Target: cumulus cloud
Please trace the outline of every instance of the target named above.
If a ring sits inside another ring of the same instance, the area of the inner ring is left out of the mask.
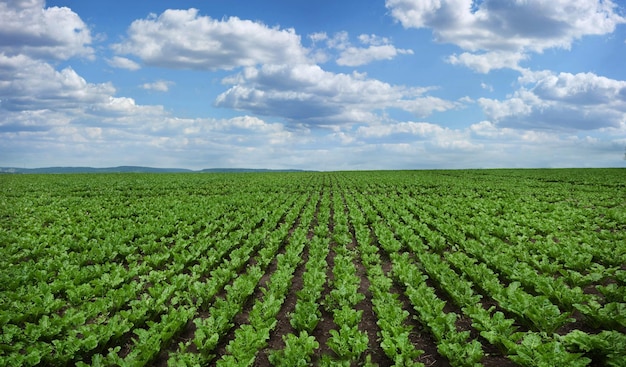
[[[569,48],[573,41],[587,35],[600,35],[613,32],[617,25],[626,22],[626,18],[617,13],[615,4],[609,0],[559,0],[546,2],[538,0],[509,2],[494,0],[487,0],[480,2],[469,0],[387,0],[386,5],[394,18],[407,28],[431,28],[437,41],[454,44],[470,52],[449,58],[450,62],[463,64],[480,72],[487,72],[493,68],[516,67],[518,62],[524,59],[523,55],[532,52],[539,53],[548,48]]]
[[[215,104],[221,107],[233,108],[267,116],[280,116],[295,122],[320,125],[329,124],[363,122],[373,122],[381,119],[375,111],[387,108],[397,108],[423,116],[429,115],[434,111],[443,111],[458,107],[457,103],[430,96],[423,96],[429,88],[411,88],[396,86],[377,80],[368,78],[365,74],[354,73],[348,74],[327,72],[317,65],[305,64],[297,65],[266,65],[246,68],[242,73],[224,80],[225,83],[234,84],[231,88],[217,97]]]
[[[560,73],[545,72],[529,73],[520,77],[520,81],[529,87],[522,87],[511,96],[503,101],[492,99],[482,98],[477,101],[487,116],[500,126],[528,129],[548,129],[591,130],[605,128],[616,128],[626,123],[626,81],[614,80],[591,73]]]
[[[43,166],[54,165],[93,165],[95,161],[99,165],[138,164],[160,166],[164,165],[204,167],[218,161],[217,166],[251,166],[244,163],[262,157],[276,159],[275,154],[284,155],[284,150],[303,141],[295,132],[299,128],[292,126],[288,129],[282,124],[267,122],[256,117],[242,116],[229,119],[183,119],[172,116],[160,105],[140,105],[132,98],[119,96],[111,83],[90,83],[69,66],[58,71],[49,63],[23,55],[6,55],[0,52],[0,155],[5,163],[17,162],[21,165]],[[152,89],[172,85],[167,80],[147,84]],[[255,166],[268,166],[259,161],[251,163]]]
[[[620,164],[626,135],[626,127],[612,140],[596,139],[584,133],[580,135],[551,130],[536,131],[503,127],[486,120],[466,128],[453,129],[426,122],[395,122],[338,126],[328,130],[315,130],[287,125],[248,115],[225,119],[199,118],[179,118],[162,113],[133,115],[125,112],[109,119],[118,123],[107,123],[96,126],[74,123],[66,111],[23,111],[0,115],[0,121],[25,114],[24,121],[40,122],[55,120],[55,124],[44,129],[33,126],[19,130],[0,129],[0,154],[6,162],[14,161],[26,166],[55,166],[60,162],[70,165],[91,165],[96,161],[101,166],[129,165],[172,166],[193,168],[230,167],[308,168],[324,170],[433,168],[610,166]],[[133,101],[121,98],[114,100],[125,109],[132,109]]]
[[[25,54],[33,57],[64,60],[76,56],[93,58],[93,49],[88,46],[92,41],[90,30],[77,14],[67,7],[51,7],[45,8],[45,0],[31,0],[29,1],[6,1],[0,2],[0,52],[9,55]]]
[[[432,88],[396,86],[357,72],[346,74],[329,72],[314,64],[334,53],[337,64],[356,66],[413,52],[396,48],[388,38],[364,33],[351,42],[347,32],[310,34],[312,49],[303,48],[295,31],[234,18],[218,20],[199,15],[197,10],[169,10],[132,23],[124,40],[112,47],[118,55],[106,60],[112,67],[136,70],[144,65],[203,70],[227,70],[243,67],[242,71],[223,80],[228,89],[216,98],[215,105],[244,111],[245,115],[231,118],[179,118],[157,105],[142,105],[130,97],[119,96],[111,83],[90,83],[70,67],[55,67],[61,59],[93,56],[89,29],[70,8],[48,7],[40,0],[17,0],[0,3],[0,155],[4,161],[28,166],[77,165],[109,165],[132,164],[202,168],[214,166],[333,169],[375,169],[449,167],[607,166],[622,164],[623,147],[626,142],[626,82],[587,73],[574,74],[545,71],[534,72],[518,67],[530,54],[552,47],[569,47],[573,40],[588,34],[606,34],[624,19],[616,15],[613,3],[588,1],[514,2],[446,0],[430,1],[388,0],[387,5],[394,17],[408,27],[430,27],[438,41],[456,44],[465,51],[446,60],[485,73],[504,67],[520,70],[519,89],[502,100],[482,98],[476,101],[489,119],[465,128],[451,128],[424,121],[397,122],[387,117],[386,110],[399,109],[421,117],[473,103],[468,97],[453,102],[430,95]],[[166,92],[174,83],[158,79],[138,87]],[[246,115],[276,116],[281,122],[271,122],[271,118]],[[311,125],[328,127],[315,130]]]
[[[91,124],[126,123],[121,119],[114,120],[121,116],[151,116],[163,114],[163,107],[137,105],[133,98],[115,97],[115,88],[109,83],[94,84],[88,82],[70,67],[57,71],[48,63],[30,58],[24,55],[10,56],[0,54],[0,118],[0,130],[21,131],[19,130],[47,129],[51,126],[73,124]]]
[[[77,108],[90,104],[106,101],[116,91],[110,83],[94,84],[88,83],[70,67],[57,71],[50,64],[30,58],[24,55],[9,56],[0,53],[0,108],[11,110],[32,110]]]
[[[139,70],[141,67],[138,63],[134,61],[127,58],[118,56],[115,56],[110,59],[106,60],[109,65],[113,67],[118,68],[130,70],[132,71]]]
[[[166,10],[159,16],[152,14],[148,18],[134,21],[129,28],[127,40],[112,46],[118,54],[130,54],[139,57],[145,64],[173,68],[205,70],[231,69],[242,66],[251,66],[262,63],[299,63],[307,61],[307,50],[300,44],[300,38],[293,29],[281,29],[277,27],[269,27],[264,24],[232,17],[222,20],[218,20],[198,14],[198,9],[185,10]]]

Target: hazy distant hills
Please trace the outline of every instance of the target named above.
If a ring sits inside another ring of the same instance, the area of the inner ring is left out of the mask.
[[[240,168],[213,168],[209,169],[204,169],[198,172],[302,172],[305,170],[287,169],[260,169]]]
[[[175,168],[160,168],[137,166],[120,166],[116,167],[97,168],[91,167],[54,167],[30,168],[0,167],[0,173],[25,174],[49,174],[72,173],[179,173],[204,172],[209,173],[232,172],[296,172],[302,170],[283,170],[261,169],[239,168],[214,168],[198,170],[196,171],[187,169]]]

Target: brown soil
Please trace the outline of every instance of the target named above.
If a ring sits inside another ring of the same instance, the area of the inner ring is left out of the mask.
[[[312,332],[311,335],[315,337],[320,346],[318,350],[316,350],[313,362],[317,361],[323,355],[334,355],[334,352],[328,347],[326,342],[330,337],[329,331],[337,328],[333,320],[333,315],[326,311],[325,307],[320,304],[321,318],[316,327]],[[332,271],[334,264],[335,251],[331,248],[327,256],[327,281],[321,294],[320,303],[322,302],[331,291],[331,284],[334,278]]]
[[[305,265],[308,259],[308,249],[305,247],[302,257],[303,260],[296,269],[290,288],[279,313],[276,318],[278,320],[274,330],[270,334],[270,338],[268,342],[267,348],[263,350],[258,354],[255,362],[255,366],[266,366],[270,365],[268,358],[269,351],[274,350],[279,350],[284,348],[283,336],[295,332],[290,322],[290,314],[295,309],[295,305],[297,301],[297,291],[301,290],[303,286],[302,276],[305,270]]]

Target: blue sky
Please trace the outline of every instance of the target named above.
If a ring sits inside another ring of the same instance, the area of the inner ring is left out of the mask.
[[[626,2],[587,0],[521,1],[421,0],[339,1],[82,1],[0,0],[0,166],[18,167],[135,165],[190,168],[233,167],[328,170],[523,167],[624,167],[626,137]]]

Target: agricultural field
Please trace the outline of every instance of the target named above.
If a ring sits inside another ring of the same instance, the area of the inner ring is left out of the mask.
[[[445,366],[626,366],[626,169],[561,169],[557,170],[495,170],[166,174],[0,175],[0,366],[15,366]]]

